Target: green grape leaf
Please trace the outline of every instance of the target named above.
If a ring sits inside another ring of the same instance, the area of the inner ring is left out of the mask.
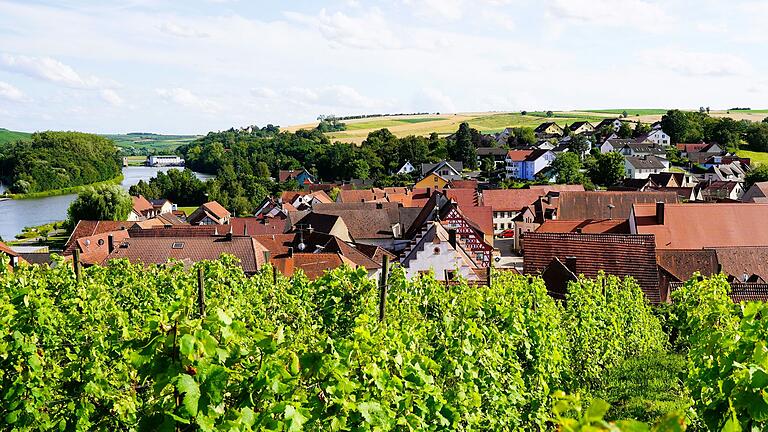
[[[177,390],[184,395],[183,404],[186,411],[190,416],[196,416],[198,411],[198,403],[200,396],[200,390],[198,384],[191,375],[184,374],[178,375],[176,386]]]

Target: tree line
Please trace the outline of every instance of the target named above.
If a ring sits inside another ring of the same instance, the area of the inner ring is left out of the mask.
[[[24,193],[39,192],[78,186],[115,179],[121,175],[122,165],[117,149],[111,140],[97,135],[77,132],[59,132],[48,131],[34,133],[29,140],[19,141],[2,148],[0,152],[0,177],[11,193]]]

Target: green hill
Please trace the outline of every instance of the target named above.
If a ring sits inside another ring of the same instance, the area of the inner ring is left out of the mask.
[[[11,131],[0,127],[0,145],[4,145],[10,143],[20,140],[29,140],[31,135],[30,133],[14,131]]]

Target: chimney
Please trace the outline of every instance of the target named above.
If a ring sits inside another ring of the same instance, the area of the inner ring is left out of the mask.
[[[293,247],[288,247],[288,251],[287,252],[289,257],[292,257],[293,255]]]
[[[455,229],[449,229],[448,231],[449,239],[449,243],[451,247],[456,248],[457,237]]]
[[[582,234],[583,230],[582,227],[577,227],[575,231],[576,233],[581,234]]]
[[[247,225],[248,224],[244,223],[243,228],[243,235],[246,236],[248,235],[247,230]]]
[[[383,209],[383,204],[381,203],[376,203],[376,209]]]
[[[665,222],[664,215],[665,207],[665,203],[660,201],[656,203],[656,220],[657,224],[662,225],[664,225],[664,220]]]
[[[108,253],[112,253],[114,249],[114,238],[112,234],[109,234],[108,237]]]
[[[572,273],[577,274],[577,258],[573,256],[567,256],[565,259],[565,265]]]
[[[227,232],[225,236],[226,241],[232,241],[232,232],[230,231],[231,232]]]

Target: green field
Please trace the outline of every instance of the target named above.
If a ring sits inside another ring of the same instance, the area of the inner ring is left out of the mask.
[[[626,111],[628,116],[643,115],[662,115],[667,113],[668,109],[597,109],[593,110],[584,110],[580,112],[596,113],[605,114],[614,114],[619,115]]]
[[[749,158],[751,159],[751,165],[755,166],[758,165],[768,164],[768,152],[759,152],[744,150],[738,150],[736,154],[740,157]]]
[[[198,138],[198,136],[186,135],[163,135],[148,133],[132,133],[130,134],[108,134],[103,136],[114,141],[117,146],[126,154],[144,154],[144,152],[157,154],[172,153],[180,146],[188,143]]]
[[[427,122],[440,120],[444,120],[444,118],[443,118],[437,117],[439,118],[410,118],[402,119],[398,120],[399,122],[410,123],[410,124]]]
[[[0,145],[4,145],[6,144],[15,142],[19,140],[28,140],[31,134],[23,132],[11,131],[0,127]]]

